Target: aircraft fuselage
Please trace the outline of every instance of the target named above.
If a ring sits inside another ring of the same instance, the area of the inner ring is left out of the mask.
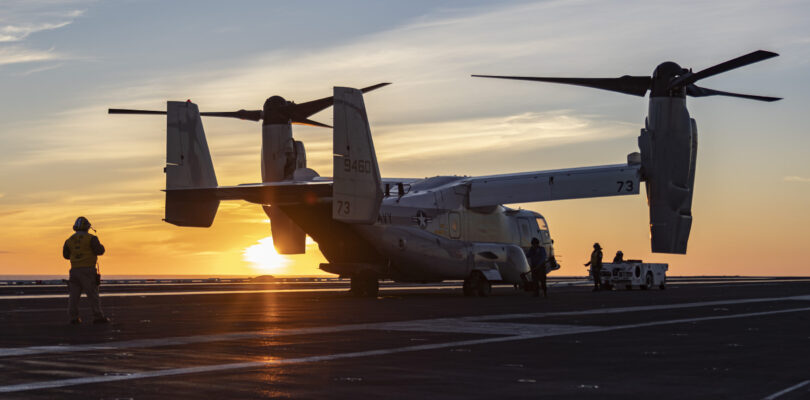
[[[329,263],[321,266],[325,271],[351,277],[360,270],[369,270],[381,278],[389,278],[399,281],[426,282],[467,278],[473,270],[480,270],[493,280],[517,283],[521,281],[520,274],[528,272],[528,266],[522,253],[530,247],[531,238],[537,237],[550,255],[554,255],[552,241],[544,218],[536,212],[525,210],[515,210],[502,206],[467,208],[468,186],[464,177],[451,176],[430,178],[405,184],[401,195],[394,187],[383,200],[377,221],[370,225],[342,223],[331,218],[330,204],[307,206],[285,207],[284,212],[292,217],[301,228],[316,241]]]

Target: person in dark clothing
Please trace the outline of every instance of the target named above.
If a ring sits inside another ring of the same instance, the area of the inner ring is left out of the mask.
[[[535,291],[534,296],[539,298],[539,293],[542,288],[544,298],[547,298],[546,271],[547,253],[545,248],[540,245],[539,239],[533,238],[531,241],[531,247],[526,254],[529,264],[533,282],[535,283]]]
[[[620,264],[624,262],[623,256],[623,252],[619,250],[614,257],[613,262],[615,264]]]
[[[599,243],[594,243],[594,249],[591,255],[591,258],[589,262],[584,265],[591,267],[591,272],[594,282],[594,287],[593,291],[599,291],[601,287],[601,281],[602,259],[603,255]]]
[[[105,249],[96,236],[87,232],[91,227],[90,223],[84,216],[78,218],[73,226],[74,234],[66,240],[63,246],[63,257],[70,260],[71,265],[69,283],[69,315],[71,324],[80,324],[78,305],[82,291],[86,294],[91,306],[94,317],[93,323],[109,323],[109,318],[105,317],[100,306],[99,289],[99,279],[96,268],[98,256],[105,254]]]

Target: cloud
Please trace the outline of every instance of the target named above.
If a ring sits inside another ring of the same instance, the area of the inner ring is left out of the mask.
[[[788,182],[789,182],[810,183],[810,178],[805,177],[793,176],[787,176],[783,178],[783,181]]]
[[[51,49],[46,51],[30,49],[19,46],[12,46],[8,47],[0,47],[0,66],[4,65],[25,63],[49,61],[63,59],[63,55]]]
[[[72,21],[65,21],[57,23],[48,23],[19,25],[10,25],[0,26],[0,43],[5,42],[15,42],[20,41],[32,34],[43,31],[59,29],[72,23]]]
[[[23,43],[30,36],[40,32],[57,30],[72,24],[75,20],[84,14],[84,10],[76,9],[61,9],[76,2],[55,3],[48,1],[4,1],[3,9],[0,13],[0,66],[4,65],[41,62],[67,58],[65,55],[52,49],[46,50],[39,50],[30,48]],[[35,68],[27,73],[39,72]]]

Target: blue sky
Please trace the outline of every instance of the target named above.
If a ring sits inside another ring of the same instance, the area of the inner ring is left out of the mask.
[[[780,57],[701,81],[703,87],[786,98],[772,104],[720,97],[689,100],[691,115],[699,121],[700,145],[691,259],[673,259],[680,264],[710,266],[715,252],[736,252],[747,228],[768,237],[767,250],[784,255],[784,263],[799,263],[798,254],[810,234],[790,227],[810,223],[806,205],[810,200],[810,140],[805,123],[810,89],[810,3],[799,1],[652,2],[648,1],[441,1],[297,1],[36,1],[3,0],[0,12],[0,216],[6,227],[3,254],[18,254],[14,266],[30,248],[10,238],[16,234],[32,235],[39,240],[51,240],[65,232],[55,228],[79,212],[96,212],[99,220],[128,232],[156,231],[180,243],[188,234],[159,224],[165,121],[159,118],[107,116],[107,107],[165,108],[165,101],[192,99],[204,110],[259,109],[265,98],[276,93],[299,102],[329,95],[333,85],[363,86],[387,80],[395,84],[368,95],[366,101],[384,176],[473,175],[616,163],[636,149],[635,138],[646,114],[646,99],[583,88],[469,78],[472,73],[523,75],[600,76],[649,75],[658,63],[671,60],[698,70],[757,49],[779,52]],[[587,251],[586,243],[615,233],[620,224],[625,247],[642,254],[648,247],[643,197],[630,200],[587,200],[523,206],[545,212],[568,255]],[[205,124],[220,183],[232,184],[258,181],[259,126],[252,123],[206,119]],[[295,136],[306,141],[310,163],[324,175],[330,175],[331,138],[326,130],[296,127]],[[265,228],[261,214],[243,206],[226,206],[218,218],[242,218]],[[242,248],[264,237],[250,233],[243,244],[214,250],[237,258]],[[601,227],[594,237],[581,234],[583,225]],[[313,118],[330,123],[329,109]],[[46,265],[49,259],[33,257],[32,265]],[[192,253],[201,251],[186,243],[178,247]]]

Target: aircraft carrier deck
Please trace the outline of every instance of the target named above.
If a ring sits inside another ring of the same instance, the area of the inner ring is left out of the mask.
[[[495,286],[491,298],[463,298],[459,283],[432,285],[382,284],[379,298],[356,298],[347,294],[348,282],[339,280],[254,283],[247,282],[167,281],[109,283],[102,286],[102,305],[114,322],[107,325],[67,325],[65,288],[61,285],[0,283],[0,399],[101,398],[105,399],[178,398],[482,398],[693,398],[778,399],[810,398],[810,278],[670,278],[666,290],[591,292],[589,284],[571,279],[552,279],[549,299],[535,298],[506,286]],[[82,312],[87,321],[90,313],[83,299]]]

